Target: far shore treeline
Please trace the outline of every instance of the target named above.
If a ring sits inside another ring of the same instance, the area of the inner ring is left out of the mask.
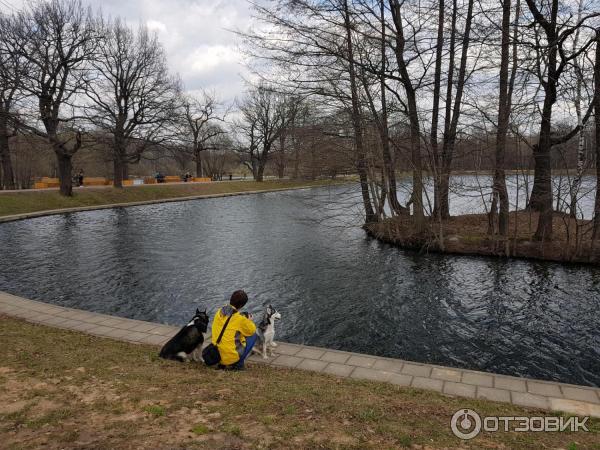
[[[38,176],[58,176],[62,195],[71,196],[73,176],[81,169],[86,175],[110,178],[118,188],[130,176],[148,176],[157,173],[226,179],[229,174],[261,180],[266,176],[313,179],[348,174],[357,176],[366,229],[377,237],[406,246],[444,250],[454,242],[455,252],[468,240],[468,252],[511,255],[524,251],[537,255],[552,254],[552,259],[594,261],[600,246],[600,8],[589,0],[436,0],[414,1],[384,0],[277,0],[253,3],[253,27],[235,32],[257,81],[233,104],[222,104],[218,93],[207,90],[190,92],[168,67],[165,53],[156,35],[143,26],[133,28],[118,18],[107,18],[79,0],[39,0],[0,15],[0,146],[2,189],[29,188]],[[481,197],[485,211],[457,222],[451,215],[453,197],[475,194],[472,185],[464,195],[462,173],[474,174],[476,196]]]

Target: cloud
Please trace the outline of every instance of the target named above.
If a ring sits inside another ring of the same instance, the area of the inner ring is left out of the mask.
[[[147,28],[151,31],[161,32],[165,33],[167,32],[167,28],[165,24],[161,22],[154,20],[148,20],[146,23]]]
[[[244,90],[243,77],[248,77],[248,72],[243,63],[243,56],[237,51],[238,37],[230,30],[247,29],[251,19],[250,5],[244,0],[81,0],[86,4],[112,17],[120,17],[133,26],[144,24],[157,33],[166,53],[171,71],[179,74],[187,90],[207,89],[215,92],[224,102],[230,102]],[[15,8],[21,8],[24,0],[2,0]]]

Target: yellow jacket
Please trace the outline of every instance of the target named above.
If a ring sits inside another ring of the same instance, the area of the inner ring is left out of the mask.
[[[254,334],[256,330],[256,325],[249,319],[238,313],[236,309],[230,305],[226,305],[217,312],[213,320],[211,337],[212,343],[218,347],[221,357],[221,364],[228,365],[238,362],[245,349],[245,338]],[[219,344],[216,343],[227,318],[232,314],[233,314]]]

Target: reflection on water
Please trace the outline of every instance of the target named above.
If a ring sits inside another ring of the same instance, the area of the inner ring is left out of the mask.
[[[284,315],[277,333],[280,340],[481,370],[600,386],[600,269],[538,262],[441,255],[424,255],[400,250],[367,238],[360,228],[346,226],[357,222],[354,192],[336,188],[202,200],[53,216],[0,225],[0,290],[61,305],[176,325],[185,322],[197,305],[207,306],[213,313],[231,291],[242,287],[250,293],[252,312],[259,312],[264,304],[273,303]]]

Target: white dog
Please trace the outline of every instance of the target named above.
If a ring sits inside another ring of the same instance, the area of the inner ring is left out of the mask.
[[[270,349],[272,354],[272,348],[274,348],[278,345],[274,342],[275,331],[274,322],[277,319],[281,319],[281,315],[272,305],[268,305],[265,311],[262,319],[257,328],[257,334],[258,338],[255,346],[253,350],[261,354],[264,359],[267,359],[269,355],[268,353]]]

